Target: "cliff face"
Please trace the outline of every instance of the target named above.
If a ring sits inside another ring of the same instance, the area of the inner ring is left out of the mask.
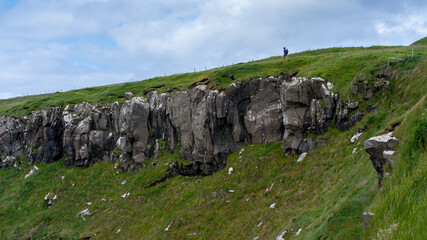
[[[158,152],[159,144],[164,143],[170,151],[178,151],[182,158],[192,162],[187,166],[175,165],[173,170],[176,174],[191,175],[199,174],[206,175],[211,174],[225,167],[227,155],[237,150],[240,146],[254,142],[263,143],[283,140],[284,153],[293,155],[308,152],[325,142],[321,140],[303,139],[310,133],[323,134],[333,122],[342,130],[350,128],[357,120],[349,117],[350,112],[356,109],[347,107],[348,103],[339,102],[339,96],[330,91],[326,82],[319,78],[308,79],[302,78],[287,79],[270,77],[265,79],[258,79],[245,83],[234,83],[222,91],[208,90],[206,85],[199,85],[185,91],[159,94],[155,91],[148,93],[147,98],[135,97],[120,106],[117,102],[110,105],[96,106],[85,103],[62,109],[57,107],[33,112],[30,116],[19,118],[0,116],[0,168],[8,168],[14,165],[17,158],[29,157],[29,164],[56,161],[65,156],[65,165],[72,167],[87,167],[98,161],[119,161],[123,171],[131,171],[140,169],[146,160]]]

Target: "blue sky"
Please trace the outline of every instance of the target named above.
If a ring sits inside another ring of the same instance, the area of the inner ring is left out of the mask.
[[[427,1],[403,0],[376,1],[366,0],[301,0],[297,1],[281,0],[122,0],[0,0],[0,99],[30,94],[35,94],[145,79],[166,74],[188,72],[240,62],[280,55],[284,45],[294,52],[310,49],[341,46],[406,45],[427,35]]]

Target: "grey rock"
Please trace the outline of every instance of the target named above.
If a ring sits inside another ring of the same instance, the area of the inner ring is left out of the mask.
[[[387,163],[389,163],[389,159],[384,156],[384,152],[392,150],[398,143],[398,139],[392,136],[392,132],[386,134],[378,136],[373,137],[369,139],[364,142],[364,149],[370,156],[371,161],[373,166],[377,172],[378,178],[378,182],[380,189],[384,173],[384,168]]]
[[[359,111],[356,111],[351,117],[351,122],[353,127],[356,123],[357,123],[361,121],[363,117],[363,113]]]
[[[377,106],[374,104],[368,104],[367,109],[368,112],[373,112],[377,110]]]
[[[309,79],[303,78],[294,78],[288,83],[283,83],[281,86],[280,94],[282,105],[284,131],[283,140],[283,148],[286,154],[291,155],[296,155],[300,153],[300,145],[304,138],[304,136],[312,132],[319,134],[326,132],[332,122],[334,116],[336,103],[338,98],[326,88],[324,79],[316,78]],[[306,147],[301,147],[305,149]]]
[[[364,232],[366,232],[372,219],[374,215],[373,213],[368,212],[364,212],[363,215],[363,228]]]
[[[354,110],[358,108],[359,106],[359,102],[350,102],[348,103],[348,107],[350,110]]]
[[[364,84],[356,84],[352,86],[351,92],[356,96],[358,96],[365,93],[367,90],[367,86]]]
[[[8,169],[13,166],[14,166],[16,162],[16,158],[13,156],[8,156],[0,162],[0,169]]]
[[[159,149],[159,142],[166,143],[168,151],[178,151],[182,159],[190,161],[189,165],[173,164],[167,175],[208,175],[226,167],[227,155],[252,142],[264,143],[282,140],[285,152],[292,155],[311,151],[322,145],[323,140],[305,139],[308,134],[323,134],[336,118],[338,108],[343,119],[352,126],[346,104],[341,104],[342,108],[337,107],[339,96],[331,92],[323,79],[288,78],[283,76],[278,78],[255,79],[246,83],[234,83],[222,90],[209,90],[207,85],[197,85],[187,90],[160,94],[155,91],[148,92],[146,97],[133,97],[121,106],[118,102],[108,105],[95,105],[84,103],[66,107],[64,111],[55,107],[45,110],[35,111],[29,116],[18,118],[0,116],[0,158],[5,160],[8,155],[18,159],[28,155],[31,164],[53,162],[65,156],[65,165],[71,167],[87,167],[99,161],[120,161],[118,168],[128,172],[137,170],[144,166],[146,160],[154,155],[158,157],[165,149]],[[0,165],[1,168],[11,167],[12,161],[7,160]]]
[[[134,93],[132,92],[125,92],[125,98],[127,99],[131,99],[134,95]]]

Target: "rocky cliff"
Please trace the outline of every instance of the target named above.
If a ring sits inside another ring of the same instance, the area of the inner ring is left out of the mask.
[[[246,83],[234,83],[222,90],[209,90],[207,85],[198,85],[188,90],[166,93],[149,92],[146,97],[135,97],[121,105],[116,102],[110,105],[93,105],[86,103],[66,107],[62,109],[58,107],[33,112],[32,115],[19,118],[0,116],[0,168],[8,168],[14,165],[17,159],[28,157],[30,164],[56,161],[64,157],[66,165],[72,167],[87,167],[98,161],[119,161],[123,171],[131,171],[140,169],[148,159],[158,152],[159,145],[166,146],[170,152],[179,151],[180,156],[192,163],[186,166],[175,164],[171,172],[175,174],[192,175],[198,174],[205,175],[211,174],[225,167],[227,155],[237,150],[241,146],[255,142],[260,143],[283,141],[284,153],[292,155],[308,152],[325,143],[324,139],[304,139],[309,133],[323,134],[333,122],[341,130],[347,130],[361,119],[361,113],[356,110],[359,104],[339,101],[339,95],[330,92],[331,84],[319,78],[308,79],[304,78],[269,77],[264,79],[256,79]]]

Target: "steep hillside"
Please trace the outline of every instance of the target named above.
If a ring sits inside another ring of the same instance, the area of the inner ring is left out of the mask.
[[[246,82],[259,77],[294,75],[308,77],[321,77],[334,84],[333,91],[341,94],[341,100],[360,103],[359,108],[364,117],[348,131],[340,131],[334,123],[327,132],[319,136],[313,133],[306,137],[327,139],[326,144],[310,153],[300,162],[298,156],[285,156],[280,142],[242,144],[237,151],[228,156],[226,168],[209,176],[178,176],[163,178],[173,160],[187,165],[177,151],[171,152],[162,146],[158,158],[149,158],[137,172],[125,173],[118,169],[119,162],[100,161],[87,168],[69,168],[64,166],[65,158],[49,164],[35,164],[39,170],[28,176],[33,167],[27,165],[28,159],[18,159],[16,168],[0,171],[0,239],[70,239],[293,239],[422,239],[426,237],[423,229],[427,222],[426,136],[427,48],[418,46],[415,58],[410,58],[406,47],[377,47],[367,48],[325,49],[289,55],[287,61],[277,57],[200,72],[152,79],[144,81],[37,96],[4,100],[0,100],[0,114],[23,116],[34,110],[89,101],[93,104],[117,101],[123,104],[125,91],[132,91],[138,96],[146,96],[149,90],[172,93],[191,87],[193,83],[208,84],[208,88],[223,90],[232,82]],[[378,189],[375,171],[363,146],[363,141],[382,132],[397,122],[402,122],[393,135],[400,139],[396,161],[390,177],[384,180],[382,191]],[[364,234],[361,215],[366,210],[375,214],[370,226]],[[371,96],[356,94],[362,87],[386,85],[373,92]],[[387,67],[388,58],[397,53],[406,60]],[[364,133],[354,142],[349,140],[360,131]],[[77,214],[87,209],[88,215]]]

